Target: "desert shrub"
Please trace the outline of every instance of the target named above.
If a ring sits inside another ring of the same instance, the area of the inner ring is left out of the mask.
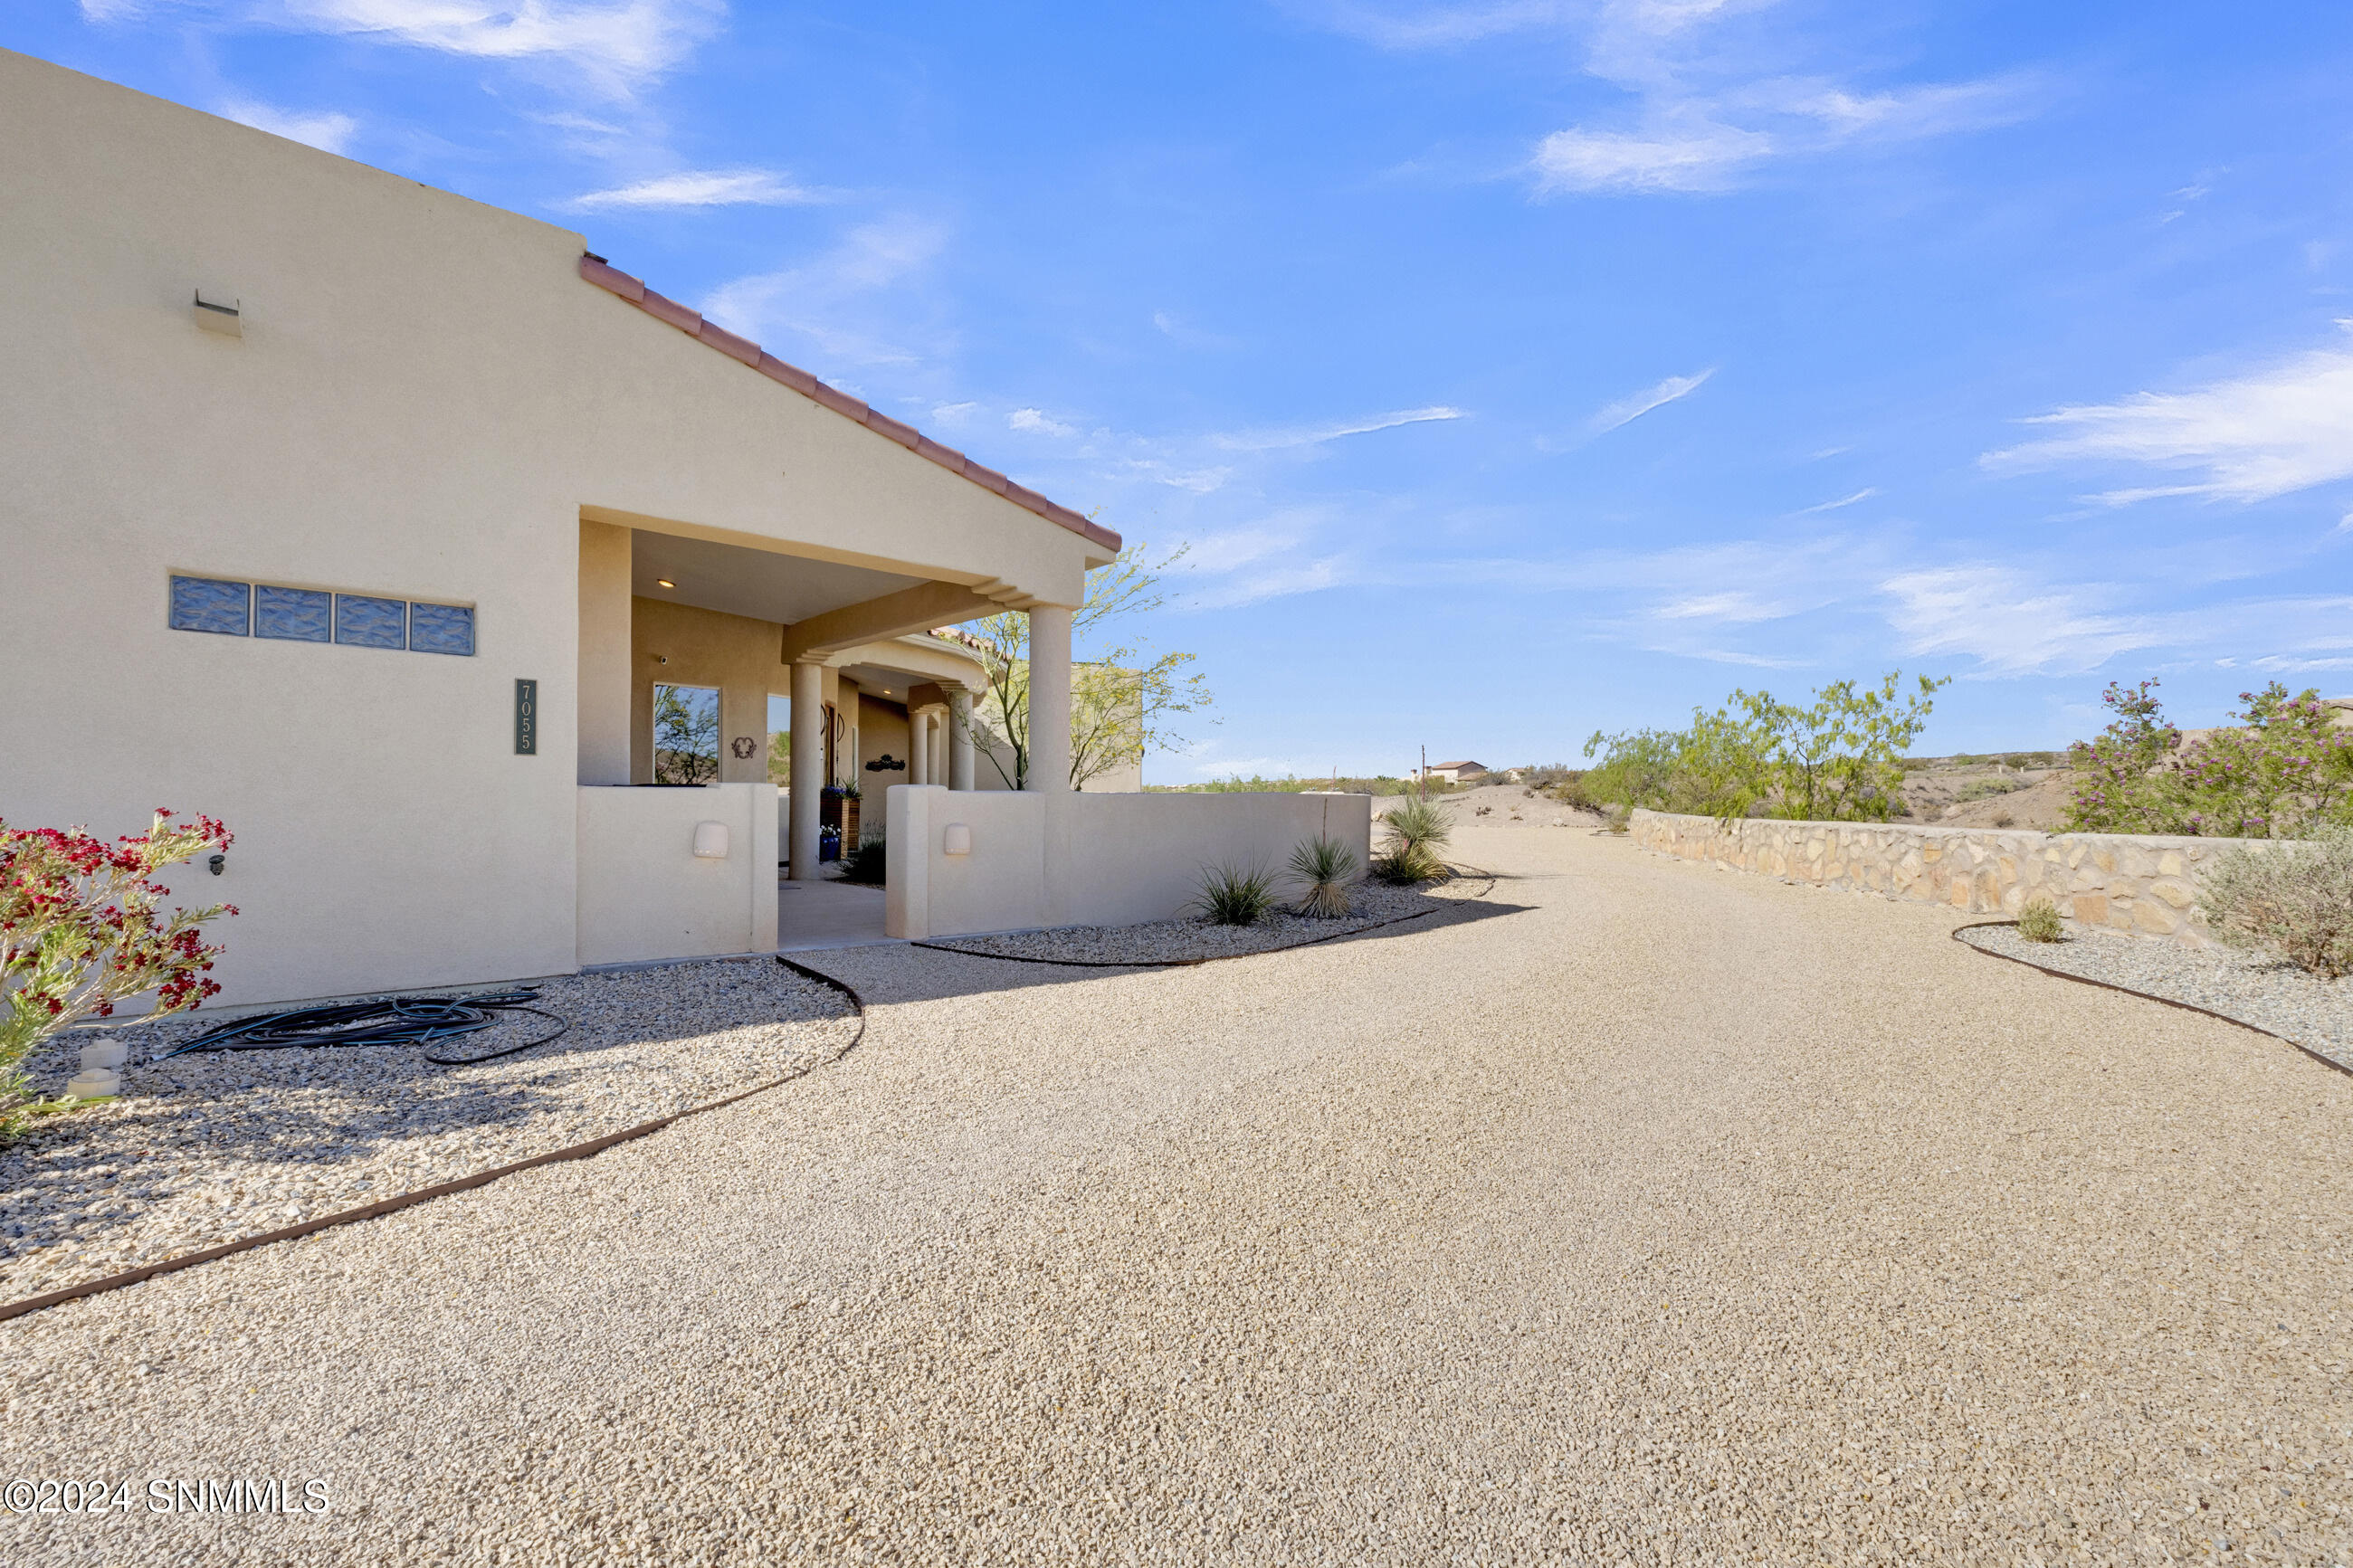
[[[879,887],[887,882],[887,847],[884,837],[881,832],[863,831],[858,846],[841,858],[836,880]]]
[[[1228,865],[1203,868],[1198,884],[1199,891],[1190,906],[1213,923],[1245,927],[1256,925],[1274,904],[1274,878],[1265,868],[1243,869]]]
[[[2027,787],[2022,782],[2015,779],[1995,777],[1977,780],[1964,786],[1955,793],[1953,799],[1954,804],[1966,803],[2010,793]]]
[[[2353,971],[2353,827],[2337,826],[2325,829],[2309,841],[2234,848],[2221,856],[2203,880],[2200,902],[2220,940],[2232,948],[2275,953],[2310,973],[2332,980]]]
[[[1355,851],[1328,836],[1320,835],[1296,847],[1289,865],[1293,876],[1307,887],[1297,911],[1314,919],[1343,919],[1352,912],[1347,885],[1358,870]]]
[[[1383,854],[1374,857],[1369,873],[1377,879],[1392,885],[1416,885],[1449,876],[1449,868],[1430,849],[1421,846],[1400,844]]]
[[[2062,918],[2056,906],[2050,899],[2039,897],[2028,901],[2021,910],[2017,927],[2021,937],[2028,941],[2042,943],[2055,942],[2063,939],[2064,931]]]
[[[173,825],[171,811],[157,811],[148,834],[106,842],[80,829],[14,829],[0,822],[0,1141],[5,1141],[35,1098],[26,1086],[19,1065],[41,1042],[90,1016],[110,1016],[118,1003],[151,990],[156,993],[155,1016],[194,1008],[220,988],[207,974],[220,948],[203,944],[201,927],[235,908],[223,904],[159,914],[159,902],[169,891],[152,879],[206,850],[226,850],[233,837],[220,822],[199,816],[187,825]]]
[[[1905,752],[1926,726],[1940,680],[1919,677],[1917,690],[1903,694],[1901,672],[1892,672],[1875,688],[1841,680],[1819,689],[1810,706],[1784,702],[1767,692],[1738,690],[1714,714],[1694,709],[1691,726],[1682,731],[1639,730],[1589,738],[1585,754],[1602,759],[1580,782],[1587,805],[1630,809],[1641,807],[1729,819],[1758,814],[1804,820],[1884,821],[1901,813]]]
[[[2292,696],[2279,681],[2241,696],[2240,726],[2219,730],[2185,748],[2180,731],[2167,721],[2150,679],[2128,689],[2113,682],[2102,699],[2114,716],[2100,736],[2070,748],[2074,779],[2065,826],[2076,831],[2250,837],[2294,837],[2315,826],[2353,821],[2353,731],[2337,726],[2314,689]]]

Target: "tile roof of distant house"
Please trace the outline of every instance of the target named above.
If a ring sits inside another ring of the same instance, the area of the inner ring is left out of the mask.
[[[601,258],[584,254],[579,264],[580,276],[661,321],[839,414],[895,441],[924,458],[1114,552],[1123,546],[1120,535],[974,461],[792,365],[764,352],[759,345],[715,326],[693,310],[647,288],[642,280],[614,268]]]

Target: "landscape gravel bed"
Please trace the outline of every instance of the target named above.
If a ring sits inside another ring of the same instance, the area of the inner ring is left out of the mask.
[[[1352,915],[1339,920],[1309,918],[1279,905],[1254,927],[1222,926],[1196,916],[1123,926],[1082,926],[928,942],[922,945],[984,956],[1072,963],[1143,966],[1187,963],[1274,951],[1323,941],[1438,911],[1452,900],[1444,889],[1460,889],[1468,879],[1459,878],[1428,889],[1366,883],[1351,888]]]
[[[855,1032],[854,1009],[842,994],[773,962],[717,962],[546,980],[534,1005],[569,1023],[562,1037],[513,1057],[461,1068],[431,1066],[417,1047],[292,1048],[160,1057],[220,1020],[201,1012],[128,1028],[123,1097],[35,1121],[32,1132],[0,1152],[0,1302],[16,1300],[353,1207],[586,1142],[772,1080],[843,1047]],[[552,1027],[546,1019],[519,1013],[489,1029],[440,1043],[443,1054],[484,1055]],[[68,1075],[87,1033],[61,1037],[28,1065],[34,1082],[48,1088]]]
[[[2165,999],[2189,1004],[2287,1038],[2353,1071],[2353,977],[2327,982],[2282,961],[2214,949],[2196,949],[2070,924],[2065,940],[2050,943],[2029,942],[2010,924],[1966,927],[1957,933],[1964,942],[1989,952]]]

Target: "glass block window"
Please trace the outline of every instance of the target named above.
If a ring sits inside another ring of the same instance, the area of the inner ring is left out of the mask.
[[[406,602],[402,600],[341,594],[335,595],[334,642],[343,645],[399,650],[406,646]]]
[[[471,607],[413,602],[409,606],[409,648],[413,651],[470,657],[474,652],[474,613]]]
[[[325,643],[332,639],[332,595],[328,592],[289,588],[262,584],[254,588],[254,635],[259,637]]]
[[[249,635],[249,589],[248,584],[174,575],[170,582],[170,626],[174,629],[237,636]]]

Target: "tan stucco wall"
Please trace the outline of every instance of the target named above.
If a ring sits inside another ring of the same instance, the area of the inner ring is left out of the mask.
[[[885,929],[893,936],[920,937],[1075,924],[1125,924],[1173,917],[1198,894],[1201,868],[1208,865],[1268,866],[1281,872],[1296,846],[1322,833],[1338,839],[1356,854],[1360,869],[1369,862],[1371,796],[1293,794],[1135,795],[1025,792],[959,792],[901,784],[886,792],[890,854]],[[970,854],[944,854],[944,827],[960,822],[971,830]]]
[[[132,833],[157,804],[224,816],[239,835],[227,875],[203,890],[240,904],[217,974],[236,1002],[541,974],[570,968],[576,950],[577,777],[609,738],[578,734],[583,521],[665,520],[670,530],[964,583],[1000,579],[1048,602],[1078,603],[1092,545],[697,342],[576,276],[581,236],[16,55],[0,52],[0,264],[13,302],[0,385],[0,817]],[[172,632],[165,620],[172,572],[474,605],[477,655],[457,658]],[[241,300],[242,339],[200,331],[191,305],[198,287]],[[512,681],[540,682],[538,754],[512,753]]]
[[[694,788],[582,787],[576,793],[579,863],[577,962],[582,965],[774,951],[776,942],[777,791],[767,784],[736,784]],[[701,858],[692,854],[695,828],[702,822],[720,822],[730,829],[725,858]]]

